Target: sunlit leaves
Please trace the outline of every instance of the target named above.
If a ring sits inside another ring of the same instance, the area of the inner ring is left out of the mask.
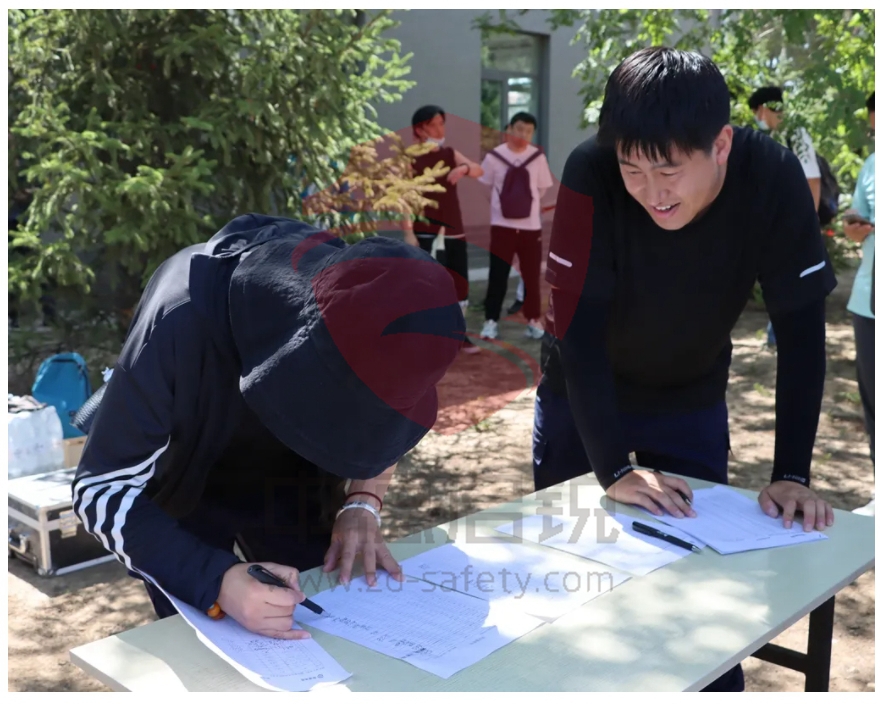
[[[408,59],[388,31],[395,24],[384,10],[360,16],[353,10],[115,10],[107,11],[9,10],[10,196],[26,187],[34,196],[16,243],[33,249],[10,256],[10,288],[38,295],[40,281],[50,275],[87,291],[97,271],[115,270],[120,283],[136,293],[159,263],[182,246],[206,239],[228,219],[248,211],[276,212],[300,218],[301,195],[310,184],[329,184],[338,174],[333,165],[346,163],[349,149],[380,134],[371,104],[395,100],[408,88]]]

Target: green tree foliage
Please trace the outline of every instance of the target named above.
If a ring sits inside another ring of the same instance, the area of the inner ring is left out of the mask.
[[[829,161],[843,192],[850,197],[863,160],[874,148],[869,136],[865,100],[874,87],[875,14],[873,10],[610,10],[551,10],[549,17],[550,27],[578,27],[574,41],[586,47],[586,57],[573,71],[582,81],[585,110],[582,123],[587,126],[596,123],[607,78],[614,67],[634,51],[647,46],[664,45],[701,52],[713,59],[725,76],[732,95],[732,123],[739,125],[753,125],[753,117],[746,103],[753,90],[766,84],[783,86],[788,110],[784,127],[806,126],[818,151]],[[519,15],[526,11],[500,12],[495,16],[488,12],[477,23],[485,31],[517,31]],[[835,251],[838,256],[842,239],[828,241]]]
[[[380,135],[372,104],[397,100],[412,83],[406,80],[408,58],[387,32],[394,24],[387,11],[364,13],[351,10],[179,10],[9,11],[10,202],[25,191],[30,201],[20,228],[10,235],[9,294],[34,296],[45,281],[83,295],[109,272],[116,275],[111,286],[117,301],[131,307],[154,268],[177,249],[206,239],[233,216],[252,211],[297,216],[305,189],[333,182],[351,147]]]

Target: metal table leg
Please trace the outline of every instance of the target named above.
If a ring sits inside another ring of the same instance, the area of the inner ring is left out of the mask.
[[[832,597],[810,613],[807,652],[803,653],[770,643],[762,647],[752,655],[757,658],[805,674],[805,691],[810,692],[828,691],[829,685],[834,619],[835,597]]]

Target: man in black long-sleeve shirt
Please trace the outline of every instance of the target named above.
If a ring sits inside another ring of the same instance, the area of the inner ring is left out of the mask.
[[[652,47],[631,55],[613,72],[607,84],[597,135],[578,146],[567,161],[558,198],[546,274],[553,288],[544,378],[538,389],[534,435],[534,473],[537,490],[593,471],[610,498],[679,517],[695,514],[677,491],[692,497],[687,484],[665,472],[726,483],[728,442],[726,390],[732,350],[731,333],[758,279],[779,340],[775,452],[771,480],[758,499],[765,512],[790,526],[797,512],[802,512],[804,530],[833,524],[832,507],[809,488],[809,473],[825,377],[825,298],[837,284],[823,242],[811,194],[797,157],[761,133],[730,126],[730,93],[716,65],[702,55]],[[708,690],[740,690],[744,683],[739,666],[710,686]],[[629,464],[632,451],[640,467]]]

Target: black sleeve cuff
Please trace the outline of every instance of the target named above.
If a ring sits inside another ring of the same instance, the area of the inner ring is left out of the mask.
[[[771,477],[771,482],[784,481],[789,481],[801,484],[806,487],[809,487],[810,481],[808,476],[795,475],[784,472],[776,472],[775,469]]]
[[[208,610],[217,600],[219,596],[222,582],[227,570],[240,563],[239,557],[234,554],[220,550],[211,557],[211,563],[207,570],[207,575],[203,584],[195,586],[193,594],[195,600],[193,605],[204,612]]]
[[[612,473],[609,477],[610,481],[608,485],[604,486],[605,489],[622,478],[623,477],[634,470],[635,470],[633,466],[629,464],[619,469]]]

